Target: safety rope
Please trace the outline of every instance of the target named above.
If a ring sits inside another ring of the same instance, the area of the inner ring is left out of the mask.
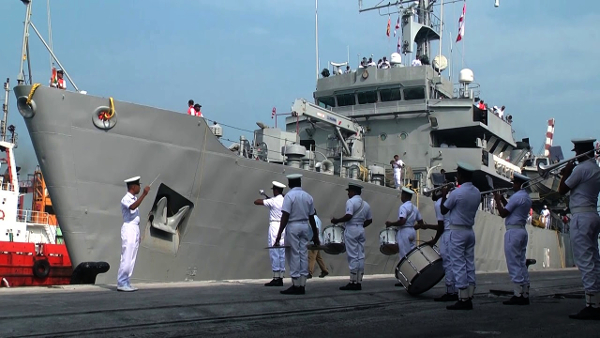
[[[31,104],[32,98],[34,94],[34,93],[41,84],[39,83],[35,83],[32,87],[29,94],[27,99],[26,104],[29,105]]]
[[[115,112],[114,105],[114,101],[112,97],[109,97],[109,99],[110,105],[108,113],[107,111],[103,111],[98,115],[99,119],[103,121],[107,121],[111,119],[114,116]]]

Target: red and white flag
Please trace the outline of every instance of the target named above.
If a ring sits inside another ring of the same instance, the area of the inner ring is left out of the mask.
[[[387,36],[390,37],[391,25],[391,17],[388,17],[388,21],[386,33]]]
[[[276,109],[277,108],[273,107],[272,112],[272,119],[275,117],[276,113]]]
[[[398,17],[394,32],[394,38],[397,34],[397,31],[400,27],[400,17]]]
[[[464,35],[464,24],[466,9],[466,0],[463,5],[463,8],[462,13],[459,19],[459,29],[456,41],[457,42],[461,41]]]

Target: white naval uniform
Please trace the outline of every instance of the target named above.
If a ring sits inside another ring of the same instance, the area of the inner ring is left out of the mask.
[[[344,233],[345,243],[349,267],[351,283],[361,283],[364,272],[364,262],[365,258],[364,249],[364,245],[366,240],[365,236],[364,221],[372,219],[370,205],[362,199],[360,195],[355,195],[347,201],[345,214],[352,215],[351,220],[345,222],[345,229]]]
[[[399,159],[399,160],[394,162],[393,165],[394,180],[395,184],[395,188],[399,188],[402,186],[401,175],[402,166],[404,165],[403,161]]]
[[[421,214],[415,206],[409,200],[400,206],[398,219],[403,218],[407,220],[404,225],[398,227],[396,238],[399,249],[399,255],[401,261],[406,254],[416,247],[416,231],[414,227],[415,222],[422,220]]]
[[[570,189],[570,201],[569,205],[572,216],[570,223],[570,234],[575,262],[582,275],[582,280],[584,289],[587,295],[595,295],[596,298],[600,296],[600,258],[598,244],[598,237],[600,233],[600,217],[597,212],[598,195],[600,191],[600,169],[594,160],[586,160],[577,165],[565,183]],[[600,299],[595,301],[595,306],[599,306]]]
[[[263,205],[269,208],[269,217],[268,246],[274,246],[275,241],[279,230],[282,212],[281,211],[284,199],[283,195],[279,194],[277,196],[263,200]],[[269,252],[272,269],[275,277],[282,278],[285,271],[285,248],[279,249],[270,249]],[[282,247],[285,243],[285,229],[279,242]]]
[[[504,208],[510,213],[505,219],[506,232],[504,238],[504,248],[507,268],[512,281],[515,285],[515,296],[522,296],[526,298],[529,296],[529,276],[526,264],[526,252],[528,240],[528,234],[525,228],[532,202],[526,190],[519,190],[511,196]]]
[[[475,235],[473,229],[476,213],[479,207],[481,200],[481,193],[471,182],[467,182],[451,192],[443,205],[450,211],[446,214],[449,215],[449,254],[452,264],[452,268],[455,280],[455,286],[459,289],[459,298],[464,299],[472,297],[476,286],[475,273],[474,251],[475,243]]]
[[[441,208],[442,198],[439,198],[434,205],[436,216],[438,221],[444,221],[444,231],[440,239],[441,241],[440,252],[442,259],[445,276],[446,293],[451,294],[457,293],[457,290],[455,286],[454,274],[453,274],[451,261],[449,253],[449,239],[450,235],[449,224],[449,215],[442,215]]]
[[[315,210],[312,196],[299,187],[295,187],[285,195],[282,207],[282,210],[290,214],[286,229],[285,242],[290,247],[286,248],[285,256],[290,270],[290,275],[295,286],[303,286],[308,275],[308,252],[307,245],[311,238],[308,238],[312,232],[309,222],[309,215],[315,215]]]
[[[121,199],[121,208],[123,220],[123,224],[121,228],[121,241],[122,239],[120,264],[117,279],[117,286],[120,287],[128,286],[131,284],[129,280],[133,272],[140,240],[140,231],[139,226],[140,220],[138,208],[132,210],[129,208],[138,198],[129,192]]]

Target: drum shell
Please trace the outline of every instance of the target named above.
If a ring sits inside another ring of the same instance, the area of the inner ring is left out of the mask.
[[[379,234],[380,252],[385,255],[394,255],[399,253],[399,249],[396,238],[398,231],[396,228],[391,227],[381,230]]]
[[[345,228],[341,225],[336,224],[334,225],[329,225],[323,229],[323,245],[326,245],[325,253],[333,255],[341,254],[346,252],[344,236],[344,232]]]
[[[442,259],[437,249],[427,244],[423,244],[413,249],[398,263],[395,274],[397,279],[405,288],[410,295],[417,295],[427,291],[441,281],[444,276],[444,271]]]

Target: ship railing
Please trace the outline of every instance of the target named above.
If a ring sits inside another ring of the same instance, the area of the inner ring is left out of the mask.
[[[1,186],[1,190],[4,191],[15,191],[13,184],[9,183],[2,183]]]
[[[21,209],[17,209],[17,221],[33,224],[37,224],[45,226],[45,225],[49,225],[49,213],[31,210]]]

